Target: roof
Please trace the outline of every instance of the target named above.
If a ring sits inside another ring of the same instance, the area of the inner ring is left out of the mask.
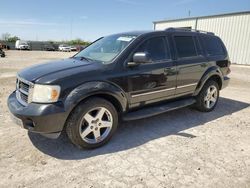
[[[140,31],[131,31],[118,33],[110,34],[113,35],[131,35],[138,36],[146,33],[153,32],[151,31],[144,30]]]
[[[152,22],[155,24],[158,23],[170,22],[177,21],[190,20],[194,19],[207,18],[218,17],[233,16],[237,15],[250,14],[250,11],[244,11],[240,12],[235,12],[231,13],[219,14],[204,16],[193,17],[189,17],[176,19],[172,19],[162,20]]]
[[[141,31],[131,31],[119,33],[115,33],[110,35],[105,36],[108,37],[106,36],[120,35],[127,36],[125,35],[130,36],[134,36],[138,37],[144,35],[149,35],[155,33],[162,33],[167,31],[157,30],[158,31],[154,30],[143,30]]]
[[[148,35],[156,33],[163,33],[176,32],[180,33],[187,32],[195,33],[194,32],[202,34],[205,34],[214,35],[214,33],[200,30],[191,29],[177,28],[170,27],[163,30],[151,30],[137,31],[133,31],[120,33],[116,33],[108,36],[117,35],[124,35],[133,36],[137,36],[137,37],[141,35]]]

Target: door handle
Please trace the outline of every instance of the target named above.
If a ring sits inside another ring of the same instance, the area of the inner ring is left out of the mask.
[[[166,67],[168,68],[164,68],[164,72],[172,72],[176,71],[176,69],[172,67]]]
[[[164,68],[165,73],[166,72],[171,70],[173,68],[167,67],[169,68]]]
[[[164,73],[167,77],[169,75],[170,76],[176,74],[176,69],[172,67],[166,67],[168,68],[164,68]]]

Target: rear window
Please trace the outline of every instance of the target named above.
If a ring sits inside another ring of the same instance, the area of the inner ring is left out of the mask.
[[[179,58],[188,57],[198,56],[197,55],[197,54],[194,41],[192,36],[174,36],[174,39],[176,46],[177,53]]]
[[[225,53],[223,46],[219,38],[215,37],[207,36],[203,36],[201,39],[206,51],[209,56],[222,55],[226,54]]]

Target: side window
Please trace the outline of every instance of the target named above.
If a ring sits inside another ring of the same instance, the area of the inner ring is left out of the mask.
[[[165,37],[157,37],[149,39],[141,44],[136,51],[137,52],[147,52],[152,61],[158,61],[163,60],[170,59],[170,56],[168,51],[167,50]]]
[[[176,46],[177,53],[179,58],[188,57],[197,56],[197,54],[194,41],[192,36],[174,36],[174,39]]]
[[[216,37],[208,36],[204,36],[201,38],[204,48],[205,46],[206,52],[207,50],[208,55],[212,56],[217,55],[224,55],[225,53],[225,52],[220,40]]]

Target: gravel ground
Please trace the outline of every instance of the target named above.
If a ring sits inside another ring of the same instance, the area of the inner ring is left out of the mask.
[[[50,60],[64,58],[73,55],[73,53],[49,52],[6,51],[7,58],[0,58],[0,181],[0,187],[133,187],[250,187],[250,76],[250,67],[233,65],[231,76],[232,80],[228,88],[222,91],[220,100],[216,109],[209,113],[201,113],[189,108],[181,109],[147,119],[122,123],[110,143],[101,148],[93,150],[80,150],[70,144],[66,137],[55,140],[51,140],[34,133],[30,133],[20,128],[11,121],[6,102],[8,96],[15,88],[15,75],[17,71],[25,67]]]

